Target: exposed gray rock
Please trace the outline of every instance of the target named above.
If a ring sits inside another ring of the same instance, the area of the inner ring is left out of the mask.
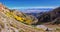
[[[42,25],[38,25],[35,27],[39,28],[43,28],[41,29],[45,30],[48,28],[46,26]]]

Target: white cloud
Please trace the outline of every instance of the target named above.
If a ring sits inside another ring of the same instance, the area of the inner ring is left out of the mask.
[[[59,6],[51,7],[53,6],[45,7],[47,6],[43,7],[12,7],[9,9],[22,9],[33,8],[55,8]]]
[[[12,7],[9,9],[21,9],[23,11],[21,12],[27,13],[31,13],[32,12],[36,13],[44,11],[48,11],[46,10],[25,10],[23,9],[27,9],[31,8],[29,9],[36,8],[54,8],[52,9],[57,8],[57,6],[53,7],[52,6],[46,7],[47,6],[43,7]]]

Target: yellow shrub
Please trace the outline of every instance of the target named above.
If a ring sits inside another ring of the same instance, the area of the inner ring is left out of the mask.
[[[19,22],[24,22],[28,24],[31,24],[32,21],[25,18],[20,17],[16,15],[12,12],[7,12],[6,15],[10,17],[14,16],[12,17],[15,18],[15,19],[21,21]]]

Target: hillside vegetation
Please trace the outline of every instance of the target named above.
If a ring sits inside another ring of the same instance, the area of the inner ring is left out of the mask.
[[[0,32],[44,32],[44,30],[39,28],[33,27],[30,25],[37,22],[38,21],[34,19],[37,19],[33,17],[25,14],[21,12],[17,11],[14,10],[14,11],[7,8],[3,5],[0,3]]]

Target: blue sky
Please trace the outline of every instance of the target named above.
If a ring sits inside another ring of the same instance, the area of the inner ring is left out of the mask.
[[[1,4],[2,3],[9,8],[18,8],[16,9],[20,8],[24,8],[31,7],[29,8],[34,7],[38,7],[36,8],[42,7],[46,7],[44,8],[49,7],[51,8],[60,6],[60,0],[0,0]]]

